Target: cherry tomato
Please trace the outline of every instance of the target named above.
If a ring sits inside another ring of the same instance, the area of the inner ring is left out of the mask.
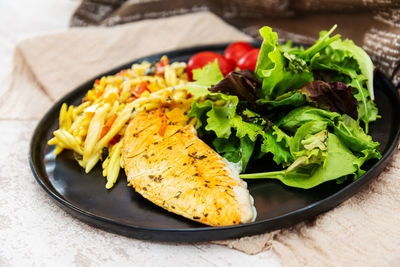
[[[191,82],[193,78],[192,70],[203,67],[204,66],[211,62],[214,62],[216,58],[217,60],[218,58],[218,63],[221,71],[224,76],[231,72],[234,68],[233,64],[221,55],[215,52],[208,51],[204,51],[196,54],[191,57],[188,62],[186,72],[187,70],[188,77]]]
[[[234,63],[236,66],[240,58],[244,56],[249,51],[254,49],[254,47],[250,44],[246,42],[240,41],[241,42],[236,42],[231,44],[225,49],[224,53],[224,57],[234,62]]]
[[[255,71],[255,69],[260,49],[253,49],[240,58],[237,64],[237,66],[240,70],[244,70],[246,69],[250,70]]]

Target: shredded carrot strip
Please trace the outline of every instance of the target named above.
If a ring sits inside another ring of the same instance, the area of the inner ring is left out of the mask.
[[[99,98],[103,95],[104,91],[105,90],[101,90],[96,93],[96,98]]]
[[[100,139],[104,137],[107,134],[111,127],[114,122],[118,116],[118,114],[113,114],[107,122],[103,127],[101,131],[100,138]]]
[[[126,101],[128,103],[132,102],[138,98],[134,96],[129,97]]]

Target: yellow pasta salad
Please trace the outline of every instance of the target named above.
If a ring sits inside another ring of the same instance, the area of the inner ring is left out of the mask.
[[[106,186],[107,190],[113,187],[124,164],[122,154],[122,139],[127,125],[137,111],[164,108],[166,114],[171,120],[188,123],[189,119],[186,115],[192,103],[192,97],[183,87],[187,81],[187,75],[185,71],[186,63],[180,62],[169,63],[168,57],[164,56],[159,61],[151,63],[146,61],[139,64],[133,64],[130,69],[125,69],[114,75],[104,76],[94,82],[92,89],[88,91],[81,104],[77,106],[63,104],[60,111],[59,120],[59,128],[54,132],[54,136],[47,144],[56,146],[54,152],[57,156],[65,149],[72,150],[78,163],[85,169],[86,173],[90,172],[98,162],[102,161],[103,174],[107,181]]]

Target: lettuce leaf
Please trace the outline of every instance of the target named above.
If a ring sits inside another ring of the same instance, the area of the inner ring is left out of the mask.
[[[256,78],[251,70],[242,70],[238,71],[234,71],[230,73],[222,80],[220,82],[209,89],[210,92],[218,92],[225,93],[231,95],[236,95],[240,100],[244,100],[250,102],[256,101],[257,97],[256,92],[256,88],[259,87],[260,83]]]
[[[330,37],[330,36],[337,27],[337,25],[335,25],[328,31],[321,31],[320,33],[320,37],[316,42],[316,43],[309,48],[307,50],[298,52],[294,51],[295,54],[299,57],[307,61],[309,61],[316,55],[332,43],[340,39],[341,36],[338,34],[332,37]]]
[[[328,153],[327,152],[327,144],[328,130],[323,130],[319,132],[312,135],[309,135],[300,142],[302,146],[299,151],[291,151],[291,154],[294,156],[295,160],[286,170],[286,174],[300,169],[310,169],[317,168],[321,165],[326,166]],[[297,137],[295,135],[294,139]]]
[[[317,81],[310,82],[303,86],[300,90],[303,94],[307,97],[308,101],[315,103],[317,107],[325,109],[342,114],[347,114],[357,120],[358,114],[357,108],[358,104],[357,99],[353,96],[352,92],[352,88],[341,82],[333,82],[327,83],[319,80],[315,80]]]
[[[324,121],[326,122],[333,121],[340,117],[340,114],[337,113],[309,106],[302,106],[291,111],[277,123],[277,126],[281,128],[292,132],[296,132],[299,127],[308,122],[315,121]]]
[[[266,111],[267,110],[280,107],[297,107],[301,106],[306,102],[303,94],[299,92],[295,91],[290,91],[272,100],[261,99],[257,100],[257,108],[263,107]]]
[[[193,79],[197,85],[200,85],[208,87],[215,85],[223,79],[224,77],[219,67],[217,58],[213,63],[209,63],[202,68],[196,69],[193,70]]]
[[[215,61],[206,65],[202,68],[196,69],[193,70],[193,76],[194,82],[187,83],[184,87],[186,89],[197,99],[198,98],[206,96],[210,93],[208,89],[213,86],[219,83],[224,77],[220,69],[218,63],[217,58]]]
[[[322,131],[326,130],[328,123],[329,122],[323,121],[312,121],[305,123],[300,127],[298,129],[293,137],[290,141],[290,152],[294,155],[298,152],[304,150],[304,145],[303,140],[310,136]]]
[[[244,179],[254,179],[263,178],[278,179],[286,185],[306,189],[314,187],[322,183],[349,175],[353,175],[358,172],[358,167],[360,163],[360,159],[355,156],[341,141],[337,136],[331,133],[328,133],[328,137],[326,141],[327,147],[326,155],[324,159],[319,159],[323,161],[327,160],[325,164],[306,164],[293,167],[289,166],[288,169],[293,168],[288,173],[287,169],[281,171],[247,174],[241,174],[240,177]],[[296,161],[292,164],[299,164]]]
[[[204,123],[205,127],[204,126],[205,130],[214,132],[218,138],[228,138],[231,134],[231,127],[230,120],[236,116],[236,107],[238,103],[238,99],[237,96],[230,96],[225,94],[219,93],[209,93],[206,97],[204,101],[193,102],[191,110],[188,115],[192,117],[198,118],[196,128],[200,128]]]
[[[262,85],[258,92],[259,97],[267,100],[271,100],[284,93],[290,90],[299,88],[306,83],[313,80],[313,75],[310,69],[304,61],[292,54],[289,54],[285,51],[279,48],[277,33],[273,32],[270,27],[264,27],[260,29],[260,33],[264,40],[261,46],[259,56],[257,61],[255,73],[257,78],[262,81]]]
[[[271,153],[273,155],[273,159],[277,164],[281,164],[286,166],[293,162],[293,158],[289,150],[289,144],[288,139],[291,138],[278,128],[279,127],[274,126],[269,129],[261,134],[262,136],[261,152],[267,153]]]
[[[379,147],[379,143],[373,141],[371,136],[366,134],[356,121],[350,117],[346,115],[342,115],[339,120],[334,126],[334,132],[351,150],[356,153],[364,153],[365,150],[377,151]],[[380,155],[376,157],[380,159]]]
[[[255,142],[252,141],[246,136],[242,138],[238,138],[232,135],[229,139],[221,138],[217,138],[213,140],[212,144],[216,151],[218,153],[230,162],[235,163],[239,163],[241,170],[245,170],[254,150]]]
[[[371,59],[368,55],[363,49],[356,45],[355,45],[353,41],[348,39],[344,40],[338,40],[329,44],[334,50],[338,50],[345,51],[346,55],[352,57],[357,61],[359,70],[366,80],[365,81],[366,87],[368,88],[369,94],[372,100],[374,100],[373,79],[374,66]]]

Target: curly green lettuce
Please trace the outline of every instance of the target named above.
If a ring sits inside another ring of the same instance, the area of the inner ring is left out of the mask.
[[[306,189],[314,187],[322,183],[333,180],[340,183],[348,179],[356,179],[366,172],[362,167],[367,160],[380,159],[379,146],[368,133],[368,124],[379,117],[374,101],[373,84],[373,65],[367,54],[350,40],[341,40],[339,35],[330,36],[335,29],[336,25],[329,31],[322,31],[318,40],[310,48],[293,47],[291,43],[279,44],[277,34],[268,27],[264,27],[259,31],[264,40],[261,46],[255,72],[243,71],[234,72],[224,78],[216,61],[194,71],[194,82],[188,84],[187,88],[195,97],[189,116],[197,118],[196,126],[199,136],[229,161],[242,167],[241,177],[245,179],[267,178],[281,180],[285,185]],[[271,159],[281,170],[256,173],[245,173],[247,167],[255,160],[268,160]]]

